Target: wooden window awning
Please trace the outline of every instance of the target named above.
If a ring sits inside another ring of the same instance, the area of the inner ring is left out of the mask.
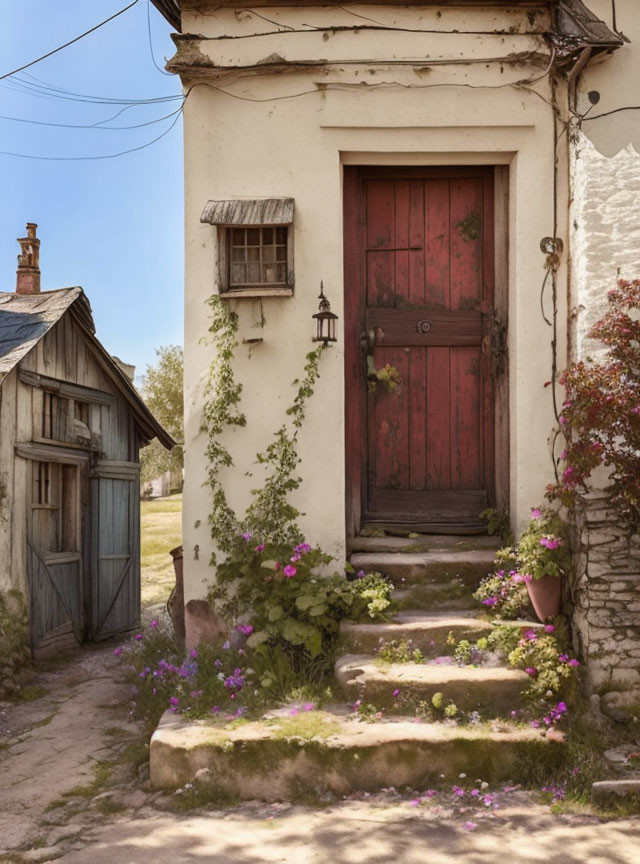
[[[219,226],[232,226],[245,225],[250,226],[273,225],[292,225],[294,217],[294,198],[271,198],[269,199],[253,199],[208,201],[200,218],[201,222]]]

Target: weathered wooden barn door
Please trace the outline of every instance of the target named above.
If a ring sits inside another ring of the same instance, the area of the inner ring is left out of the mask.
[[[139,463],[107,461],[97,462],[91,478],[93,571],[92,580],[92,639],[99,640],[133,628],[140,622],[139,505],[140,492],[139,481]]]
[[[479,513],[494,500],[494,409],[491,373],[491,340],[493,305],[493,168],[416,169],[346,168],[345,173],[345,299],[348,523],[351,533],[363,524],[400,526],[426,531],[480,531]]]
[[[86,505],[86,464],[80,458],[74,465],[48,460],[44,451],[41,459],[30,459],[31,473],[30,507],[27,543],[27,562],[30,597],[32,648],[34,656],[41,656],[68,648],[84,641],[86,630],[84,602],[84,558],[82,552],[82,530],[83,500]]]

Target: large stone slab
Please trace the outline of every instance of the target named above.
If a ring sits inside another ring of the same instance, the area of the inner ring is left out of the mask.
[[[406,611],[398,614],[388,621],[368,624],[343,621],[340,628],[341,642],[350,653],[367,653],[375,651],[382,642],[394,640],[409,640],[427,656],[435,656],[442,653],[445,647],[448,634],[452,632],[457,640],[466,639],[475,640],[490,633],[493,625],[487,620],[472,617],[471,613],[453,613],[449,612],[433,613],[414,611]]]
[[[430,701],[435,693],[442,693],[446,704],[450,699],[462,711],[478,711],[485,716],[509,716],[510,711],[520,707],[523,693],[530,679],[525,673],[519,670],[505,668],[418,664],[388,664],[379,662],[368,656],[345,655],[336,662],[335,673],[337,681],[352,698],[360,698],[380,708],[393,706],[399,698],[411,697],[417,701],[422,700]]]
[[[519,780],[524,765],[534,762],[553,764],[562,757],[562,737],[543,737],[534,730],[505,726],[504,731],[411,722],[408,718],[371,724],[317,710],[292,718],[282,717],[223,728],[208,721],[188,721],[167,711],[151,740],[151,782],[155,789],[173,790],[206,774],[213,794],[243,799],[293,800],[312,795],[346,795],[356,791],[374,791],[391,786],[420,789],[441,782],[441,776],[454,783],[461,772],[490,781]]]
[[[430,535],[420,534],[413,537],[400,537],[390,536],[372,537],[362,536],[348,539],[348,547],[350,552],[406,552],[410,553],[442,550],[458,552],[456,553],[490,549],[494,554],[501,544],[498,538],[486,535],[467,537],[448,535]]]
[[[475,587],[494,568],[494,549],[489,548],[465,550],[446,549],[424,552],[380,552],[354,553],[349,561],[356,570],[377,571],[389,576],[398,587],[404,587],[408,584],[419,583],[435,583],[450,582],[455,579],[468,586]]]

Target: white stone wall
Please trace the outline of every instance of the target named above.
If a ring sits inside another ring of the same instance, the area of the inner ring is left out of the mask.
[[[617,278],[640,279],[640,111],[617,111],[622,107],[638,104],[637,83],[640,72],[640,17],[636,0],[617,0],[617,26],[632,39],[612,55],[590,65],[581,78],[578,110],[589,118],[612,111],[617,112],[597,119],[586,119],[570,138],[571,207],[570,212],[570,353],[573,360],[598,359],[603,347],[586,335],[607,308],[607,292],[616,285]],[[588,686],[604,713],[620,721],[640,707],[640,536],[626,533],[616,512],[608,505],[606,468],[592,477],[594,490],[578,507],[574,529],[574,630],[585,660]],[[589,7],[612,27],[610,0],[590,0]],[[591,106],[586,94],[595,89],[601,96],[597,105]]]
[[[573,323],[573,357],[578,360],[599,353],[600,345],[587,337],[587,333],[606,308],[607,292],[614,287],[618,278],[640,278],[640,156],[632,144],[610,157],[601,154],[583,131],[576,134],[571,147],[572,204],[571,211],[571,274]]]

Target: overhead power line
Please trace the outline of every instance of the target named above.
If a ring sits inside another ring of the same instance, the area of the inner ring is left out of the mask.
[[[70,46],[90,34],[94,32],[111,21],[123,14],[137,4],[140,0],[134,0],[123,8],[106,19],[86,31],[54,49],[39,57],[9,72],[0,75],[0,80],[7,78],[32,66]]]

